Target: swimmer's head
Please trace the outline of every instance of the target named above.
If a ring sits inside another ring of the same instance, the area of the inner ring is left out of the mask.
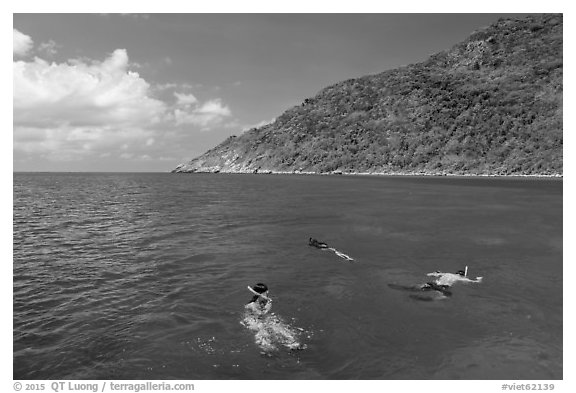
[[[465,276],[465,271],[463,270],[459,270],[455,273],[462,276]]]
[[[253,298],[251,299],[250,303],[258,301],[266,303],[269,299],[265,294],[268,290],[268,288],[265,284],[261,283],[258,283],[252,287],[248,286],[248,290],[254,294]]]
[[[255,292],[258,294],[262,294],[268,291],[268,287],[265,284],[261,283],[257,283],[251,288],[253,292]]]

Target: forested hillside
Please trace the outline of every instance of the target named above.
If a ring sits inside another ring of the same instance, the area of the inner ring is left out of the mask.
[[[503,19],[480,31],[475,32],[465,41],[420,63],[372,75],[344,81],[328,87],[278,116],[273,123],[228,139],[213,149],[174,170],[178,172],[252,172],[256,171],[303,172],[469,174],[518,174],[561,175],[563,168],[562,92],[563,88],[563,15],[535,15],[521,20]]]

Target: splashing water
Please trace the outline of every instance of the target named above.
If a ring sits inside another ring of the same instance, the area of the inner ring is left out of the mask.
[[[323,250],[328,250],[332,251],[338,256],[348,261],[353,261],[355,260],[351,257],[335,249],[335,248],[330,247],[326,249]]]
[[[261,313],[255,312],[253,308],[248,304],[241,324],[255,333],[255,343],[265,352],[275,351],[278,350],[278,346],[283,346],[291,350],[298,350],[307,348],[305,344],[300,343],[299,338],[300,333],[305,329],[294,327],[285,322],[282,318],[274,313]]]

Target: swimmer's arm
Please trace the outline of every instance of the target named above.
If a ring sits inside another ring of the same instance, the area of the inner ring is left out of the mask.
[[[476,277],[476,279],[475,280],[467,278],[468,277],[464,277],[459,280],[469,282],[473,282],[477,283],[482,282],[482,278],[484,277]]]
[[[435,272],[426,274],[428,275],[426,276],[435,276],[439,277],[445,274],[446,273],[442,273],[438,271]]]
[[[263,308],[263,314],[267,314],[271,309],[272,305],[272,301],[273,300],[269,299],[266,304]]]

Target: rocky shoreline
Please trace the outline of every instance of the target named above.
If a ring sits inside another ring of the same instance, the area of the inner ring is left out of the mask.
[[[405,177],[470,177],[493,178],[535,178],[558,179],[564,179],[562,174],[479,174],[463,173],[451,173],[441,172],[437,173],[429,172],[355,172],[339,171],[325,172],[293,171],[259,170],[222,170],[218,169],[194,170],[186,170],[181,168],[177,168],[171,173],[183,173],[216,174],[220,173],[227,174],[247,174],[292,175],[306,175],[335,176],[339,175],[344,176],[382,176]]]

